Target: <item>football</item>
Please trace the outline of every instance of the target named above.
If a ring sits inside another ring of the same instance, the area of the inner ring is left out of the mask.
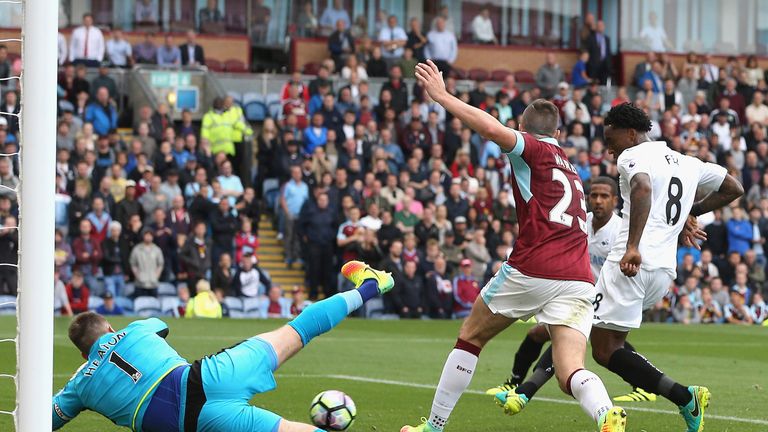
[[[328,431],[344,431],[349,429],[355,420],[357,412],[355,404],[351,398],[343,392],[335,390],[327,390],[317,395],[312,401],[310,409],[310,417],[314,425]]]

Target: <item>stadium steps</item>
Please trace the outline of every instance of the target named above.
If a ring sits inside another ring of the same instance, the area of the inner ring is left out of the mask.
[[[304,270],[295,265],[290,269],[285,262],[285,254],[283,242],[277,239],[277,231],[273,225],[271,217],[263,214],[258,224],[259,242],[259,247],[257,253],[260,267],[268,272],[271,278],[273,283],[283,288],[286,293],[290,292],[294,286],[304,286],[305,282],[305,275]]]

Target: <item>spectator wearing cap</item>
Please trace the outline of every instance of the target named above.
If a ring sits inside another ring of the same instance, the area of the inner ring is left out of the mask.
[[[88,311],[89,305],[88,307],[90,292],[88,287],[84,282],[84,277],[82,272],[78,270],[75,270],[69,283],[65,287],[69,304],[73,313],[76,314]]]
[[[461,260],[459,274],[453,280],[454,310],[454,314],[456,318],[464,318],[468,316],[476,299],[480,292],[480,286],[478,281],[472,274],[472,261],[467,258]]]
[[[102,295],[103,303],[95,310],[98,314],[106,316],[117,316],[124,315],[124,310],[120,306],[115,303],[114,296],[111,292],[107,291]]]
[[[731,290],[730,295],[730,302],[724,306],[724,316],[725,322],[730,324],[747,325],[753,324],[753,319],[749,309],[745,303],[745,295],[737,290]]]
[[[99,87],[96,92],[96,100],[87,105],[85,116],[85,121],[92,124],[95,133],[99,135],[106,135],[116,129],[118,117],[116,108],[110,100],[109,90],[105,87]]]
[[[157,297],[157,291],[159,280],[164,268],[164,259],[162,251],[158,246],[154,244],[154,234],[151,229],[144,229],[142,233],[142,242],[135,246],[130,254],[129,261],[134,277],[135,289],[134,296],[148,296]]]
[[[272,282],[265,272],[256,265],[256,258],[250,253],[245,253],[232,279],[232,291],[233,295],[252,298],[265,297],[272,288]]]

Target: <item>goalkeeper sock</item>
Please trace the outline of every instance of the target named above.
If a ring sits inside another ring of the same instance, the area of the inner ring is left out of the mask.
[[[357,289],[336,294],[326,299],[312,304],[302,311],[298,316],[288,323],[300,336],[304,347],[314,338],[329,331],[341,322],[347,315],[361,307],[363,303],[378,294],[378,284],[373,278],[366,281]]]

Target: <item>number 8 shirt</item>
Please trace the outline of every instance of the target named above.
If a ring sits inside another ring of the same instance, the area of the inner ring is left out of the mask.
[[[631,179],[642,172],[650,177],[652,191],[650,212],[638,248],[642,258],[641,269],[650,270],[663,269],[674,279],[676,268],[676,255],[679,235],[683,228],[694,202],[698,190],[707,194],[719,189],[727,173],[724,167],[710,163],[706,163],[696,158],[684,155],[668,148],[665,142],[646,142],[623,151],[616,161],[619,174],[619,185],[623,201],[622,216],[622,227],[607,259],[609,261],[619,262],[625,254],[629,231]]]
[[[514,131],[517,136],[516,146],[507,154],[511,163],[513,175],[511,182],[515,202],[520,234],[507,263],[526,276],[545,279],[594,283],[587,244],[586,205],[584,189],[576,170],[554,138],[537,138],[530,134]]]

